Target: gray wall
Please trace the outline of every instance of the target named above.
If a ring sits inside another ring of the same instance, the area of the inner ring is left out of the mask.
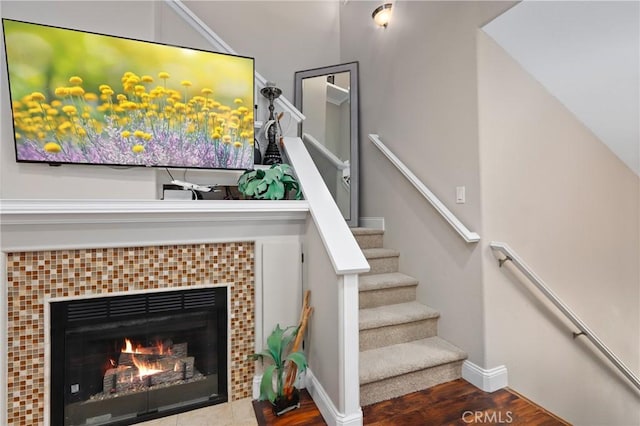
[[[524,1],[483,28],[500,45],[538,81],[564,105],[636,173],[640,176],[640,126],[638,122],[640,115],[640,2],[636,1]]]
[[[257,71],[281,88],[284,96],[293,102],[294,72],[334,64],[339,61],[339,9],[338,2],[317,1],[185,1],[186,5],[213,29],[231,46],[239,53],[255,57]]]
[[[361,189],[361,216],[384,217],[386,222],[385,245],[401,251],[400,270],[419,278],[418,299],[440,310],[439,334],[468,351],[471,361],[485,367],[484,314],[481,275],[481,254],[478,245],[467,245],[368,140],[368,133],[378,133],[385,144],[473,231],[479,230],[481,223],[477,122],[476,29],[511,5],[504,2],[395,2],[392,20],[387,29],[376,28],[370,16],[378,2],[348,2],[341,7],[341,62],[360,61]],[[467,204],[455,205],[455,186],[466,185]]]
[[[483,235],[509,244],[549,286],[637,375],[640,370],[640,178],[487,35],[479,31],[478,53]],[[493,254],[484,246],[484,277],[486,312],[487,361],[489,365],[507,364],[510,386],[571,422],[582,425],[623,425],[640,424],[640,393],[633,391],[621,376],[584,337],[573,340],[571,332],[576,330],[533,286],[508,266],[500,269]]]
[[[303,269],[303,290],[311,290],[310,304],[314,309],[308,324],[308,332],[305,344],[305,351],[308,355],[309,366],[337,409],[340,409],[339,400],[340,396],[338,362],[338,305],[339,283],[342,277],[337,276],[313,220],[308,217],[305,231],[303,252],[305,257],[305,261]]]

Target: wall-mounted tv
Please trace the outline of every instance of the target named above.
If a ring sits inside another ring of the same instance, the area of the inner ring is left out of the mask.
[[[253,169],[254,137],[254,58],[225,54],[12,20],[2,19],[13,120],[16,157],[18,162],[39,162],[53,164],[88,164],[184,168]]]

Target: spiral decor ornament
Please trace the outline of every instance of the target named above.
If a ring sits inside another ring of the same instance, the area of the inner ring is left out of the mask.
[[[268,145],[263,160],[263,164],[267,165],[278,164],[282,163],[281,155],[276,141],[277,137],[277,127],[275,124],[274,107],[273,102],[282,94],[282,90],[276,87],[274,83],[267,82],[267,85],[261,89],[261,94],[269,100],[269,116],[268,120],[273,123],[268,128],[267,133]]]

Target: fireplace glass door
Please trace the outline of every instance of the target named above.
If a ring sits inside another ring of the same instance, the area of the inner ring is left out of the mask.
[[[192,409],[227,401],[227,306],[226,286],[193,290],[160,292],[78,300],[51,303],[51,424],[70,426],[95,425],[127,425]]]

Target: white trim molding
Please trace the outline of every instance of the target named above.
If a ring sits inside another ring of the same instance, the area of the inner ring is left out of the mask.
[[[486,392],[493,392],[508,386],[508,373],[507,369],[504,365],[489,369],[484,369],[468,360],[464,360],[462,367],[462,377],[473,385]]]
[[[358,274],[349,274],[341,277],[339,285],[338,304],[339,327],[338,334],[338,344],[339,360],[338,365],[339,381],[341,389],[339,407],[348,417],[353,417],[355,413],[361,412],[360,401],[359,362],[359,301]]]
[[[0,251],[27,251],[138,246],[224,242],[251,240],[271,235],[300,235],[309,212],[307,201],[227,200],[164,201],[158,200],[6,200],[0,200],[0,231],[2,235]]]
[[[142,200],[108,199],[57,200],[49,199],[0,199],[0,212],[3,216],[3,223],[40,223],[51,223],[66,219],[66,215],[83,215],[94,219],[99,218],[99,214],[123,215],[127,216],[152,213],[157,215],[162,214],[165,220],[179,221],[192,220],[192,217],[184,218],[184,216],[204,213],[208,220],[218,220],[222,214],[230,214],[236,217],[240,213],[252,215],[260,213],[268,214],[307,211],[309,207],[305,201],[281,200],[276,201],[262,200]],[[32,221],[37,218],[37,222]]]
[[[260,395],[260,385],[262,378],[263,374],[256,374],[253,376],[252,387],[252,399],[255,400],[259,399]]]
[[[357,412],[347,415],[340,413],[320,383],[314,375],[311,369],[306,369],[306,388],[327,424],[330,426],[361,426],[363,422],[362,410],[359,408]]]

